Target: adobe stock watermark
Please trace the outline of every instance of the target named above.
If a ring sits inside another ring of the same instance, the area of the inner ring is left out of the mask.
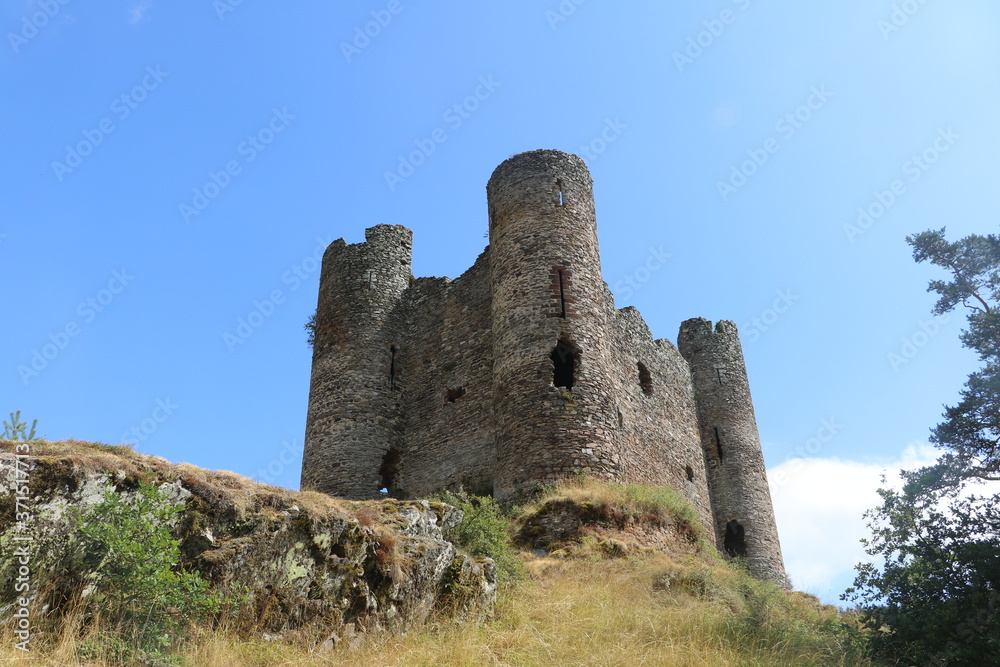
[[[316,238],[317,244],[312,253],[293,265],[281,275],[281,283],[287,286],[287,291],[276,287],[263,300],[254,300],[250,312],[244,317],[237,318],[233,333],[223,332],[223,341],[230,353],[235,352],[237,348],[248,340],[276,311],[278,307],[286,302],[287,295],[295,292],[314,274],[321,268],[322,258],[328,245],[333,241],[331,239]]]
[[[146,73],[141,82],[128,91],[115,98],[110,105],[110,111],[114,117],[108,116],[99,121],[96,127],[82,130],[83,139],[74,144],[65,145],[66,152],[63,162],[56,160],[51,163],[53,172],[60,183],[70,174],[82,165],[85,158],[91,155],[117,128],[114,118],[121,122],[127,119],[169,75],[158,66],[146,66]]]
[[[433,129],[426,138],[413,140],[416,148],[405,155],[399,154],[397,168],[393,171],[384,171],[384,177],[390,192],[395,192],[396,188],[414,174],[417,168],[423,165],[430,156],[435,153],[439,145],[444,144],[449,138],[449,132],[456,132],[480,107],[482,103],[489,99],[503,83],[495,81],[492,74],[479,77],[478,84],[472,93],[461,101],[450,106],[442,113],[442,121],[447,124],[448,129],[440,127]]]
[[[855,223],[847,223],[843,227],[847,239],[851,244],[855,243],[856,238],[864,234],[886,215],[889,211],[908,191],[906,180],[897,179],[891,182],[886,190],[875,190],[871,202],[857,209],[858,216]],[[919,181],[941,157],[951,149],[961,137],[950,127],[940,128],[932,145],[905,161],[901,167],[903,175],[912,183]]]
[[[579,148],[580,156],[589,162],[593,162],[608,149],[609,145],[617,141],[629,126],[621,122],[620,117],[615,117],[613,120],[609,118],[605,118],[605,124],[599,135],[593,139],[587,144]]]
[[[892,370],[897,373],[902,367],[907,365],[916,358],[920,351],[927,346],[930,342],[941,330],[943,326],[949,322],[951,317],[951,313],[944,313],[925,321],[920,319],[917,324],[917,329],[911,334],[903,336],[897,349],[887,354],[887,360]]]
[[[883,37],[884,41],[888,41],[892,35],[904,27],[920,10],[929,0],[904,0],[903,2],[893,5],[891,15],[886,19],[880,19],[877,25]]]
[[[566,22],[577,10],[581,6],[588,0],[562,0],[555,9],[546,10],[545,17],[554,32],[560,24]]]
[[[351,42],[343,41],[339,44],[342,55],[349,64],[353,57],[361,54],[392,22],[405,8],[400,0],[390,0],[384,9],[373,10],[369,12],[373,20],[367,22],[362,26],[355,26]]]
[[[12,476],[13,484],[12,492],[15,502],[15,521],[10,539],[13,543],[12,558],[16,576],[13,581],[14,607],[12,619],[14,627],[15,649],[28,653],[32,634],[32,621],[30,613],[30,607],[33,600],[31,571],[32,563],[32,547],[34,540],[29,529],[34,519],[29,485],[30,479],[30,463],[31,447],[29,442],[16,444],[12,463],[14,467]]]
[[[117,298],[136,278],[129,274],[127,268],[112,271],[112,277],[102,289],[79,303],[75,311],[78,318],[69,321],[57,331],[48,335],[48,341],[40,347],[32,350],[29,363],[18,365],[17,371],[24,385],[28,386],[31,380],[39,376],[69,345],[71,341],[83,332],[83,325],[91,323],[114,302]]]
[[[227,15],[233,12],[243,4],[244,0],[213,0],[213,7],[220,21],[224,21],[227,17]]]
[[[823,450],[824,446],[830,443],[844,430],[845,426],[837,422],[836,417],[821,419],[821,425],[813,437],[808,439],[802,444],[796,447],[787,454],[782,464],[790,463],[790,469],[778,471],[768,476],[774,485],[782,486],[788,482],[791,476],[800,471],[804,466],[805,459],[816,456]]]
[[[134,446],[147,440],[157,431],[159,427],[169,419],[180,406],[168,398],[155,400],[155,406],[149,417],[145,418],[122,434],[121,442]]]
[[[779,320],[800,298],[792,293],[790,289],[776,290],[776,297],[770,307],[762,311],[759,315],[740,327],[741,334],[749,343],[753,343],[760,339],[762,335],[771,329]]]
[[[664,250],[663,246],[650,247],[647,257],[636,269],[622,277],[622,279],[616,282],[614,289],[616,294],[623,299],[628,299],[643,288],[644,284],[650,281],[653,275],[664,267],[672,256]]]
[[[40,10],[24,15],[21,20],[21,26],[18,32],[8,32],[7,37],[12,49],[15,54],[32,39],[59,14],[63,6],[67,5],[72,0],[37,0],[37,4]]]
[[[278,485],[277,479],[286,472],[289,466],[300,464],[293,469],[300,467],[302,447],[296,445],[294,440],[286,440],[281,443],[281,449],[278,455],[263,468],[257,470],[254,479],[259,482],[272,485]]]
[[[788,141],[794,137],[834,95],[823,84],[810,88],[810,94],[802,105],[786,114],[775,123],[774,129],[781,138],[773,136],[765,140],[761,147],[747,150],[748,159],[731,166],[730,177],[726,181],[718,180],[716,186],[723,202],[728,201],[729,197],[747,184],[782,146],[781,140]]]
[[[723,9],[716,18],[709,19],[702,22],[703,30],[688,38],[686,47],[679,51],[674,51],[672,56],[679,73],[683,73],[685,67],[692,64],[704,54],[706,50],[713,46],[729,27],[737,21],[739,14],[731,9]],[[739,10],[744,12],[750,8],[753,0],[730,0]]]
[[[236,151],[243,160],[235,159],[229,160],[221,170],[208,172],[208,178],[202,186],[193,188],[191,201],[179,204],[179,213],[186,224],[190,224],[192,218],[199,215],[232,184],[233,179],[242,173],[244,165],[251,163],[275,141],[276,137],[285,131],[297,116],[289,112],[286,106],[281,109],[273,109],[271,118],[262,128],[249,136],[237,146]]]

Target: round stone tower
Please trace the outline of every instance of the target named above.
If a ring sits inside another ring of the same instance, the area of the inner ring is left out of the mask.
[[[411,279],[412,232],[401,226],[379,225],[366,230],[366,243],[348,245],[340,238],[327,248],[322,263],[301,483],[301,487],[351,499],[367,499],[379,496],[379,491],[394,474],[402,446],[402,391],[405,380],[401,372],[400,355],[404,354],[395,337],[397,306]]]
[[[678,339],[678,348],[691,367],[699,425],[706,463],[718,548],[732,557],[745,557],[750,572],[759,578],[770,580],[786,588],[789,584],[784,567],[742,350],[735,323],[721,320],[713,330],[711,321],[699,318],[683,322]]]
[[[493,384],[497,471],[494,494],[502,498],[582,471],[604,477],[618,477],[620,464],[619,453],[613,450],[611,435],[615,427],[607,314],[596,227],[592,178],[580,157],[552,150],[539,150],[516,155],[498,166],[487,185],[490,241],[489,254],[492,284]]]

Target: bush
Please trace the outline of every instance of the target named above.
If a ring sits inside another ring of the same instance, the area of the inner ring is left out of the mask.
[[[460,489],[456,492],[445,491],[437,495],[436,499],[456,507],[463,512],[463,520],[446,537],[474,557],[487,557],[494,560],[497,567],[498,581],[502,584],[507,584],[521,577],[522,571],[521,562],[512,543],[510,531],[511,523],[510,519],[492,497],[471,495]]]
[[[171,505],[155,485],[143,481],[133,498],[127,499],[109,490],[100,503],[85,513],[77,513],[76,522],[81,544],[82,571],[88,572],[89,585],[83,592],[84,611],[101,632],[102,638],[99,643],[118,655],[122,646],[134,647],[132,658],[150,662],[161,661],[184,636],[188,626],[219,610],[222,597],[208,591],[208,584],[195,572],[178,571],[180,553],[179,542],[171,536],[170,524],[183,505]]]

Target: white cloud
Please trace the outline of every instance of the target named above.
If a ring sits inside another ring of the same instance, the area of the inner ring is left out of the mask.
[[[871,536],[862,514],[881,504],[877,489],[884,486],[900,488],[899,470],[928,466],[937,459],[940,451],[924,443],[912,443],[904,449],[897,460],[881,464],[826,458],[789,459],[767,472],[786,569],[794,588],[818,595],[827,603],[836,603],[839,596],[854,579],[854,567],[857,563],[871,560],[860,543],[860,539]],[[886,484],[880,480],[885,474]]]
[[[143,1],[129,9],[130,24],[138,24],[138,23],[151,20],[147,16],[148,11],[152,8],[153,3],[152,0],[141,0]]]

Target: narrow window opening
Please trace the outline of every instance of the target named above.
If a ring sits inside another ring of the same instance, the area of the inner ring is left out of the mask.
[[[686,476],[688,482],[694,482],[695,478],[694,471],[692,467],[688,465],[685,470]]]
[[[396,483],[396,479],[400,464],[401,458],[401,453],[395,449],[389,449],[383,457],[379,471],[380,477],[380,488],[384,488],[390,497],[394,492]]]
[[[570,344],[565,341],[560,340],[554,349],[550,357],[553,363],[554,370],[553,381],[554,386],[559,387],[565,387],[567,391],[571,391],[575,380],[576,354]]]
[[[557,179],[558,197],[558,206],[563,207],[565,206],[565,200],[563,188],[563,182],[560,178],[558,181]]]
[[[565,283],[564,271],[562,269],[558,269],[559,287],[560,292],[561,312],[560,318],[565,319],[566,317]]]
[[[717,368],[717,375],[720,386],[724,384],[722,375],[721,370],[721,368]]]
[[[375,271],[371,270],[367,272],[367,289],[374,289],[374,279]]]
[[[732,519],[727,523],[725,531],[724,544],[725,551],[729,556],[734,558],[747,556],[747,548],[745,540],[745,529],[736,519]]]
[[[649,396],[653,395],[653,385],[650,373],[646,366],[642,362],[638,362],[639,383],[644,395]]]
[[[397,388],[396,378],[397,372],[396,364],[397,348],[393,344],[390,348],[391,359],[390,360],[390,389],[394,392]]]
[[[624,423],[623,415],[621,411],[622,410],[618,410],[617,413],[618,423],[618,427],[623,429]]]
[[[446,402],[453,403],[457,402],[460,399],[465,396],[467,392],[464,387],[460,387],[449,389],[446,392],[445,398]]]
[[[716,444],[716,450],[717,458],[721,461],[723,458],[723,448],[722,448],[720,435],[718,427],[715,427],[714,429]]]

